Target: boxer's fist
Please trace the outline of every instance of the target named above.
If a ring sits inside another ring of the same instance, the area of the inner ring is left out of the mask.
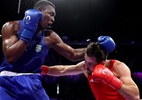
[[[113,51],[115,49],[116,45],[113,39],[109,36],[100,36],[99,38],[98,36],[98,41],[100,45],[100,46],[105,52],[109,53]]]
[[[25,12],[25,16],[23,20],[23,24],[24,28],[35,32],[37,28],[38,24],[42,19],[43,15],[39,10],[31,9],[30,9]]]
[[[21,40],[25,41],[26,42],[30,42],[30,41],[32,38],[34,34],[35,33],[38,26],[38,23],[42,20],[43,16],[43,14],[38,10],[32,9],[30,9],[26,11],[25,14],[23,21],[23,24],[24,30],[21,35]]]
[[[109,85],[115,89],[118,90],[121,88],[122,84],[122,83],[118,78],[114,76],[112,72],[107,68],[101,64],[99,64],[95,66],[94,69],[92,73],[93,80],[100,81],[101,81]]]

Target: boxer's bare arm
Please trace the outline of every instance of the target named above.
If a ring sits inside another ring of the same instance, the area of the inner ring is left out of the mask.
[[[42,73],[43,75],[58,76],[73,75],[77,75],[85,72],[85,68],[84,65],[85,67],[85,62],[83,61],[75,65],[60,65],[50,66],[50,67],[42,65],[48,69],[48,72],[45,68],[45,70],[41,68],[42,69]]]
[[[129,67],[128,69],[127,65],[122,62],[117,61],[114,65],[114,71],[115,73],[119,78],[122,82],[122,86],[120,90],[118,92],[126,98],[128,99],[126,100],[139,100],[140,96],[139,95],[139,91],[138,87],[132,79],[131,77],[131,73]]]
[[[54,32],[53,31],[49,31],[45,34],[48,34],[47,38],[46,36],[46,41],[48,45],[60,54],[68,59],[72,61],[78,61],[84,59],[84,55],[86,50],[86,48],[81,48],[75,49],[63,42],[61,38]]]
[[[21,56],[25,50],[28,45],[28,44],[20,40],[19,41],[17,37],[17,33],[19,26],[18,21],[11,21],[13,22],[8,22],[3,25],[2,28],[1,35],[2,33],[2,46],[4,54],[6,58],[9,63],[14,63],[20,56],[21,58]]]

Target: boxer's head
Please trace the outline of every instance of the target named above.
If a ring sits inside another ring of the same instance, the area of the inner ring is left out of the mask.
[[[94,42],[89,44],[87,47],[86,53],[85,54],[85,58],[84,56],[85,60],[85,67],[87,70],[89,74],[91,74],[94,68],[94,66],[103,62],[107,59],[108,55],[108,53],[112,52],[115,48],[115,43],[111,37],[107,36],[101,36],[97,39],[99,40],[95,43]]]
[[[85,55],[84,59],[85,57],[85,67],[87,70],[89,75],[90,74],[91,74],[94,68],[94,66],[95,66],[105,60],[106,60],[107,56],[107,53],[100,49],[100,45],[97,43],[93,43],[95,42],[91,43],[90,43],[87,48]]]
[[[55,6],[52,2],[45,0],[40,0],[36,3],[35,4],[33,8],[39,10],[43,13],[43,19],[40,23],[40,27],[44,29],[48,27],[48,25],[52,25],[55,20],[54,18],[56,14],[55,10]]]

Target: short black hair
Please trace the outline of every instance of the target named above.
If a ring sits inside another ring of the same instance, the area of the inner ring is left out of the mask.
[[[98,63],[100,63],[105,60],[106,60],[108,56],[108,52],[107,54],[104,50],[102,50],[98,42],[95,43],[94,42],[90,43],[87,47],[87,49],[86,52],[87,56],[91,57],[95,57]]]
[[[47,0],[39,0],[39,1],[35,3],[33,8],[35,9],[42,10],[46,9],[46,7],[50,5],[51,6],[54,8],[55,8],[55,5],[51,2]]]

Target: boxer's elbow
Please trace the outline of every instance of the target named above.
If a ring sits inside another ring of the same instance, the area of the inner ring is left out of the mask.
[[[17,58],[13,57],[6,57],[6,61],[10,64],[12,64],[16,62],[17,60]]]
[[[138,87],[136,85],[135,89],[132,90],[136,90],[135,91],[133,98],[134,96],[134,100],[140,100],[140,93]]]
[[[133,97],[135,97],[134,100],[140,100],[140,97],[139,92]]]
[[[63,53],[60,53],[60,54],[69,60],[73,62],[80,61],[84,59],[84,54],[83,53],[79,53],[75,51],[77,50],[73,50],[73,51],[69,53],[70,52],[66,53],[67,52]]]
[[[130,98],[127,99],[129,100],[140,100],[140,96],[138,95],[136,96],[134,96]]]
[[[73,62],[80,61],[84,59],[84,56],[80,56],[75,54],[71,55],[69,56],[71,57],[68,57],[69,60]]]
[[[67,59],[73,62],[79,61],[80,60],[72,56],[71,57],[67,57]]]

